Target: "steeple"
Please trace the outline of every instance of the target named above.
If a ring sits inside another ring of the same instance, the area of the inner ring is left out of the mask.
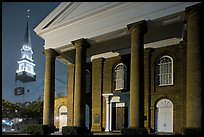
[[[33,61],[32,56],[33,53],[31,45],[31,40],[29,24],[30,13],[30,9],[28,9],[27,12],[27,20],[25,36],[23,44],[21,50],[21,57],[19,61],[17,62],[19,66],[18,65],[18,70],[16,72],[16,81],[19,80],[23,82],[35,81],[36,80],[36,76],[34,70],[35,63],[34,65]]]
[[[27,21],[26,30],[25,37],[23,45],[23,48],[28,49],[32,51],[31,42],[30,34],[29,23],[29,17],[30,9],[27,10],[28,14],[27,12],[28,16],[27,14]]]

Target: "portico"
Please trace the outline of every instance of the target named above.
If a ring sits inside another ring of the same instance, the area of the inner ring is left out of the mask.
[[[179,83],[180,85],[174,84],[168,87],[162,86],[158,86],[157,75],[157,63],[160,56],[163,55],[173,56],[172,60],[180,65],[186,66],[178,61],[185,60],[185,56],[180,57],[180,51],[185,55],[185,50],[178,50],[179,57],[172,52],[169,46],[174,46],[179,44],[183,39],[182,35],[184,26],[183,22],[185,18],[185,7],[196,4],[191,2],[181,3],[146,3],[117,2],[90,3],[78,3],[73,2],[69,3],[62,3],[47,17],[35,29],[36,33],[46,41],[44,46],[46,61],[45,76],[45,80],[43,120],[43,125],[53,126],[54,79],[55,68],[54,63],[56,58],[68,66],[67,126],[85,126],[87,118],[85,116],[85,106],[90,106],[90,129],[93,133],[102,131],[109,132],[127,127],[132,128],[140,128],[145,127],[149,129],[155,129],[155,120],[156,102],[160,99],[166,97],[166,89],[170,90],[169,91],[172,103],[176,102],[175,108],[182,108],[175,116],[173,123],[180,123],[183,127],[190,126],[201,127],[199,122],[201,113],[196,114],[198,118],[192,116],[198,110],[197,103],[201,106],[201,100],[194,99],[199,97],[201,90],[199,83],[201,80],[200,75],[200,71],[196,71],[196,76],[191,76],[195,71],[191,63],[187,63],[189,74],[182,74],[184,69],[181,66],[182,73],[178,70],[173,73],[175,83]],[[190,43],[186,45],[191,48],[187,50],[187,61],[192,62],[200,69],[200,61],[192,58],[200,59],[196,55],[200,46],[200,33],[191,29],[193,28],[200,29],[194,26],[200,22],[193,21],[193,19],[200,19],[197,10],[190,11],[186,10],[187,15],[188,40]],[[118,71],[117,77],[115,69],[118,64],[124,64],[128,71]],[[87,92],[87,71],[90,75],[90,91]],[[186,95],[188,101],[192,99],[193,105],[189,102],[185,104],[189,106],[186,110],[183,95]],[[115,84],[119,81],[122,84],[128,84],[120,89],[115,88]],[[195,96],[192,96],[193,91],[190,85],[194,84],[197,87]],[[185,83],[185,75],[187,76],[187,89],[179,86]],[[187,123],[181,120],[185,114],[190,114],[186,117]],[[193,42],[194,33],[196,37],[197,43]],[[195,119],[196,125],[191,124]],[[177,74],[181,75],[179,81]],[[143,51],[148,48],[147,52]],[[159,50],[165,46],[166,48]],[[192,47],[199,47],[195,49]],[[191,110],[197,110],[192,112]]]

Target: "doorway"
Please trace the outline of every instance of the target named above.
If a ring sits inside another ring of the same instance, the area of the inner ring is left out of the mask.
[[[123,104],[125,103],[117,103],[115,104],[117,105],[113,106],[112,111],[112,129],[115,130],[120,130],[124,128],[127,128],[128,124],[128,107]]]
[[[156,116],[155,114],[156,118],[155,118],[156,120],[156,131],[159,132],[173,132],[173,103],[168,99],[163,99],[159,101],[156,106]]]
[[[67,107],[65,106],[61,106],[59,109],[59,131],[62,131],[62,127],[65,126],[67,126]]]

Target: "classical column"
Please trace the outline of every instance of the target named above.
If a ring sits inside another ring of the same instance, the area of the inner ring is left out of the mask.
[[[192,127],[201,128],[202,122],[202,85],[201,81],[202,77],[201,70],[202,72],[201,65],[201,9],[202,3],[197,5],[186,8],[186,14],[187,34],[187,73],[186,71],[187,77],[187,82],[186,103],[186,127]]]
[[[44,51],[45,59],[46,59],[45,70],[44,88],[44,95],[43,118],[43,125],[47,125],[49,127],[53,127],[54,125],[54,105],[55,87],[55,59],[59,54],[53,49],[48,49]]]
[[[68,90],[67,103],[67,109],[68,107],[67,116],[67,125],[69,126],[73,126],[74,124],[74,108],[73,110],[74,106],[74,79],[75,75],[74,77],[75,73],[74,74],[75,65],[73,64],[69,64],[68,67],[68,88],[67,92]]]
[[[110,111],[109,114],[109,131],[112,131],[112,104],[111,99],[110,97],[109,106],[110,106],[109,111]]]
[[[81,39],[74,41],[71,43],[75,46],[76,50],[75,65],[75,77],[74,94],[74,126],[85,126],[85,105],[83,99],[85,92],[86,86],[85,88],[86,78],[85,68],[86,62],[86,49],[88,46],[88,44],[85,39]]]
[[[110,122],[110,109],[112,108],[109,108],[113,106],[111,105],[110,104],[110,97],[114,94],[112,93],[108,93],[106,94],[101,94],[105,97],[106,101],[106,126],[105,131],[107,132],[111,131],[111,128],[110,125],[111,127]]]
[[[130,128],[136,128],[143,127],[144,119],[143,117],[144,113],[144,102],[143,104],[144,98],[144,53],[144,45],[143,41],[144,34],[147,30],[146,29],[146,23],[144,20],[139,22],[131,24],[127,26],[130,32],[131,40],[131,64],[130,83]]]
[[[109,96],[106,96],[106,127],[105,131],[108,132],[111,130],[109,129],[110,127],[109,128],[110,124],[110,103]]]

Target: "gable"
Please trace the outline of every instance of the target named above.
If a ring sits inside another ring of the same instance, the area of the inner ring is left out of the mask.
[[[77,22],[77,20],[80,20],[84,18],[89,17],[103,11],[107,10],[107,9],[122,3],[118,2],[62,2],[59,6],[54,9],[35,29],[34,28],[35,32],[39,32],[47,28],[50,28],[51,26],[55,26],[59,24],[62,24],[66,22],[72,23],[73,22]]]
[[[186,10],[184,8],[197,3],[194,2],[63,2],[51,12],[34,30],[39,36],[45,40],[44,49],[66,47],[66,50],[71,50],[75,47],[70,42],[81,38],[91,39],[94,42],[102,41],[106,38],[114,37],[119,37],[128,34],[126,25],[143,20],[153,20]],[[183,20],[179,17],[172,20],[174,21]],[[116,36],[114,32],[118,32]],[[163,23],[165,24],[165,19]]]

